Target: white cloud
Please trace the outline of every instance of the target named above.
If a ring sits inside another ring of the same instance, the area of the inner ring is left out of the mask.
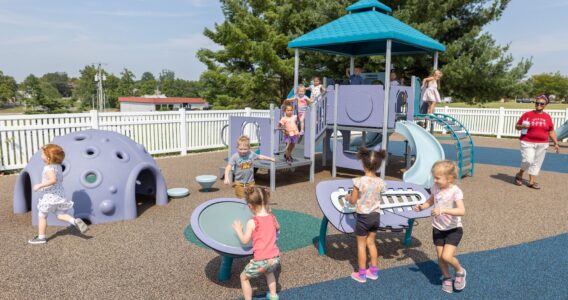
[[[108,16],[123,17],[132,17],[155,18],[166,18],[187,17],[192,17],[196,14],[184,13],[163,12],[149,11],[132,11],[124,10],[122,11],[94,11],[93,14]]]
[[[531,38],[520,41],[515,41],[511,43],[511,50],[520,54],[527,55],[541,55],[553,53],[564,52],[568,52],[568,34],[542,34],[544,35],[535,36]]]

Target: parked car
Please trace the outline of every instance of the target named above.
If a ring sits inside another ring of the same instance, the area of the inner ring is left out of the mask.
[[[450,97],[444,97],[441,102],[444,103],[449,103],[453,102],[453,99]]]
[[[518,103],[533,103],[534,101],[533,99],[529,98],[517,98],[516,101]]]

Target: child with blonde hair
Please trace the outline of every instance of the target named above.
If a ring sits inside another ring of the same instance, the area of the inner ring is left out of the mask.
[[[441,102],[441,98],[438,89],[438,80],[440,80],[443,74],[440,70],[434,70],[431,76],[425,78],[423,82],[421,87],[423,92],[422,96],[422,100],[428,103],[428,114],[433,114],[435,107],[437,103]]]
[[[291,98],[286,99],[285,102],[287,101],[291,103],[296,102],[297,102],[298,111],[298,115],[300,122],[300,130],[299,135],[303,135],[304,133],[304,126],[305,114],[307,110],[308,106],[308,105],[312,103],[312,100],[308,97],[306,95],[306,87],[303,85],[299,85],[297,89],[297,93]]]
[[[234,153],[230,158],[224,173],[224,183],[228,185],[231,183],[230,174],[233,170],[234,180],[233,186],[235,191],[235,196],[240,199],[244,198],[244,188],[256,185],[255,184],[254,177],[254,167],[253,162],[258,159],[263,160],[276,161],[272,158],[264,155],[255,154],[251,149],[249,136],[243,135],[237,139],[237,153]]]
[[[280,252],[278,246],[276,245],[277,233],[280,229],[280,225],[271,211],[270,206],[270,192],[268,188],[255,186],[245,188],[245,200],[250,210],[254,216],[248,220],[243,233],[243,225],[240,220],[235,220],[232,226],[242,244],[248,244],[252,238],[253,258],[247,265],[240,275],[241,285],[245,300],[252,299],[252,291],[250,279],[265,275],[269,291],[266,298],[276,300],[279,298],[276,292],[277,284],[274,272],[280,264]]]
[[[351,274],[352,279],[362,283],[366,282],[366,279],[374,280],[378,279],[378,272],[377,268],[378,260],[378,253],[375,242],[376,238],[376,233],[379,228],[380,220],[380,204],[381,194],[385,189],[385,182],[375,174],[380,167],[382,162],[386,155],[385,150],[377,151],[370,150],[364,147],[360,147],[357,154],[357,158],[362,162],[364,170],[364,177],[353,178],[353,190],[351,194],[346,195],[345,199],[352,204],[356,204],[356,227],[355,231],[357,243],[358,263],[358,271]],[[369,250],[370,262],[369,268],[367,270],[367,249]]]
[[[73,217],[67,212],[73,207],[74,203],[65,197],[65,193],[63,187],[63,174],[62,163],[65,157],[65,153],[59,145],[53,144],[46,144],[42,149],[41,157],[45,165],[42,172],[42,182],[34,185],[33,190],[37,192],[40,191],[42,195],[38,202],[37,208],[38,210],[38,235],[27,242],[30,244],[44,244],[48,241],[46,239],[47,217],[49,213],[54,213],[59,220],[67,222],[76,227],[82,233],[87,231],[88,227],[82,219]]]
[[[442,290],[451,294],[454,288],[459,291],[464,289],[466,285],[466,271],[460,264],[455,255],[458,246],[463,236],[463,229],[461,217],[465,215],[465,208],[463,200],[463,191],[453,183],[458,176],[457,167],[452,161],[446,160],[440,160],[435,163],[432,168],[432,174],[434,178],[435,185],[433,186],[431,195],[426,202],[416,207],[416,211],[420,211],[432,207],[433,242],[436,247],[439,265],[441,271],[443,276],[442,285]],[[455,269],[455,279],[453,281],[449,271],[449,264]]]

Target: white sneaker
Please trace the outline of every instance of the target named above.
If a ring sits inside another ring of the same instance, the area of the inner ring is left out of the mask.
[[[46,242],[46,238],[40,238],[37,236],[36,235],[33,239],[29,240],[28,241],[29,244],[45,244]]]
[[[81,233],[85,233],[88,229],[88,225],[81,219],[80,218],[76,218],[75,221],[75,226]]]

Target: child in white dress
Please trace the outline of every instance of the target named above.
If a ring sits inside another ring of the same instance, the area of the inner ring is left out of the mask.
[[[38,236],[28,241],[31,244],[46,244],[46,235],[47,219],[48,213],[55,213],[58,219],[69,223],[77,228],[82,233],[87,231],[88,227],[83,220],[74,218],[67,213],[73,206],[73,201],[66,199],[62,183],[63,177],[62,163],[65,157],[65,153],[60,146],[53,144],[49,144],[42,147],[42,159],[45,164],[42,173],[42,182],[33,186],[34,191],[41,191],[42,195],[37,205],[38,211]]]
[[[428,102],[428,114],[433,114],[436,104],[441,101],[440,95],[437,88],[438,88],[437,81],[440,80],[443,74],[440,70],[435,70],[430,77],[425,78],[422,84],[422,92],[423,90],[422,99],[423,101]]]

